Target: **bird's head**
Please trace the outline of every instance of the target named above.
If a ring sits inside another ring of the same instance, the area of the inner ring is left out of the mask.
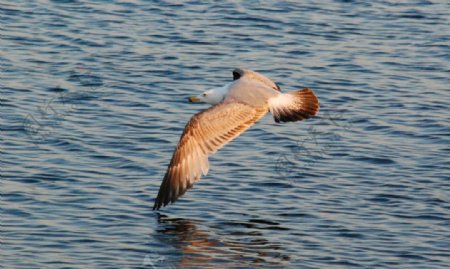
[[[226,96],[227,95],[230,84],[224,85],[226,86],[211,89],[206,91],[199,95],[190,97],[188,99],[189,102],[204,102],[215,105],[223,101]]]

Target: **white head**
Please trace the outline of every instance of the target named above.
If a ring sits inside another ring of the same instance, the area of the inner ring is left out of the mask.
[[[225,85],[226,86],[211,89],[206,91],[201,94],[197,96],[191,97],[188,98],[189,102],[206,102],[214,105],[219,103],[223,101],[227,94],[231,83],[229,83]]]

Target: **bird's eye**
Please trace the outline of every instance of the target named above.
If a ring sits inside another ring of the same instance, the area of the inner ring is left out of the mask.
[[[204,98],[207,94],[205,93],[203,93]]]

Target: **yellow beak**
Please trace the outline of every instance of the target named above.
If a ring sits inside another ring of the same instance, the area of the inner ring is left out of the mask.
[[[189,102],[200,102],[201,101],[200,98],[193,96],[188,98]]]

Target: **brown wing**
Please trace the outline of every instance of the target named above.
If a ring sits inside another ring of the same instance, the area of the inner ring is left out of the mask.
[[[153,208],[154,210],[166,205],[174,202],[190,188],[193,184],[199,180],[202,174],[206,175],[209,167],[208,162],[208,155],[215,152],[247,129],[255,122],[267,113],[267,107],[257,108],[238,102],[227,102],[218,104],[197,114],[192,117],[186,126],[174,153],[161,185]]]

